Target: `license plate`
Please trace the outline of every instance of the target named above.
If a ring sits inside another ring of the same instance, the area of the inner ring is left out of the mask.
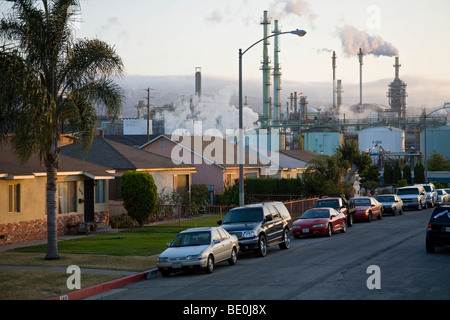
[[[450,232],[450,227],[445,227],[444,230],[446,232]]]
[[[173,269],[177,269],[182,268],[182,264],[180,263],[173,263],[172,266]]]
[[[302,232],[305,233],[309,233],[309,229],[302,229]]]

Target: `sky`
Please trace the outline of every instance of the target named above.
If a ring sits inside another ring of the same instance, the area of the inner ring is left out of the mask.
[[[280,35],[280,52],[282,96],[283,104],[291,92],[305,92],[311,105],[332,104],[332,78],[331,57],[334,50],[337,56],[336,78],[342,80],[344,89],[343,97],[345,105],[359,103],[359,62],[355,52],[364,44],[363,85],[363,101],[388,105],[386,93],[390,82],[394,79],[394,56],[400,56],[400,78],[408,84],[408,106],[417,110],[424,107],[435,109],[450,99],[450,49],[448,17],[450,13],[450,2],[446,0],[270,0],[173,0],[169,1],[151,0],[81,0],[81,11],[75,24],[77,37],[98,38],[114,45],[125,66],[124,86],[129,92],[127,102],[129,108],[145,98],[145,88],[152,88],[153,103],[163,105],[175,95],[188,96],[194,94],[194,76],[196,67],[201,67],[203,94],[220,95],[237,95],[238,81],[238,49],[244,50],[263,37],[262,17],[265,9],[272,22],[269,33],[273,28],[273,21],[277,20],[282,32],[303,28],[308,34],[301,38],[290,34]],[[259,101],[262,95],[262,73],[260,69],[263,52],[263,44],[258,44],[243,56],[244,95],[253,101],[255,110],[260,111]],[[273,61],[273,40],[268,52]]]

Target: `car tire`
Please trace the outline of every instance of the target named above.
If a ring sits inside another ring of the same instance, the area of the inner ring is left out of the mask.
[[[285,228],[283,238],[283,242],[279,244],[280,249],[289,249],[290,247],[291,241],[289,231],[290,230],[286,229]]]
[[[167,270],[159,269],[161,270],[159,270],[163,277],[169,277],[171,272]]]
[[[207,265],[205,271],[207,274],[211,274],[214,270],[214,257],[211,255],[208,256]]]
[[[341,228],[341,233],[346,233],[347,231],[347,224],[345,220],[343,222],[342,230]]]
[[[373,213],[369,212],[367,220],[367,222],[371,222],[372,220],[372,214]]]
[[[256,255],[259,257],[264,257],[267,253],[267,241],[265,236],[264,235],[260,235],[258,241],[258,249],[256,249]]]
[[[237,263],[237,259],[236,248],[233,248],[232,250],[230,259],[228,259],[229,266],[230,265],[235,265]]]
[[[378,220],[382,220],[382,217],[383,213],[381,210],[377,218]]]
[[[434,253],[435,251],[435,246],[430,240],[426,239],[426,252],[429,253]]]
[[[353,214],[349,214],[351,215],[348,215],[348,219],[347,226],[349,227],[353,226],[353,221],[354,217],[353,219]]]
[[[332,229],[332,228],[331,224],[328,224],[327,231],[326,237],[327,235],[327,237],[331,237],[333,232]]]

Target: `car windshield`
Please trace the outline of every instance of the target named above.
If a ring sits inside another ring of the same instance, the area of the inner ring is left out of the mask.
[[[263,220],[263,212],[261,207],[257,208],[242,208],[230,210],[226,216],[223,221],[223,224],[231,223],[244,222],[258,222]]]
[[[438,190],[436,191],[438,195],[443,195],[443,194],[442,190]]]
[[[370,206],[371,204],[369,199],[355,199],[355,205],[358,206]]]
[[[339,201],[337,200],[317,200],[314,206],[314,207],[318,208],[325,207],[330,207],[335,209],[339,209]]]
[[[308,210],[302,215],[300,219],[306,219],[323,218],[329,218],[329,211],[327,210]]]
[[[171,244],[170,247],[183,247],[188,246],[209,245],[211,242],[211,233],[208,231],[203,231],[199,232],[186,232],[178,234],[174,239]]]
[[[431,192],[431,187],[428,185],[424,185],[426,186],[423,186],[426,191],[427,192]]]
[[[419,194],[419,189],[417,188],[409,188],[405,189],[400,189],[397,191],[397,195],[405,195],[414,194],[412,195],[417,194],[415,195]]]
[[[376,199],[380,202],[394,202],[395,200],[394,196],[378,196]]]

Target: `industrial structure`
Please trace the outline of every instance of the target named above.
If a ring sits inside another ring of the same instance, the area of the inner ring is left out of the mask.
[[[392,111],[397,113],[398,119],[405,119],[406,115],[406,99],[408,95],[406,89],[407,85],[399,77],[399,69],[401,65],[399,63],[399,57],[395,57],[395,66],[394,64],[395,72],[395,77],[394,81],[389,84],[389,89],[387,93],[387,97],[389,98],[389,104]]]

